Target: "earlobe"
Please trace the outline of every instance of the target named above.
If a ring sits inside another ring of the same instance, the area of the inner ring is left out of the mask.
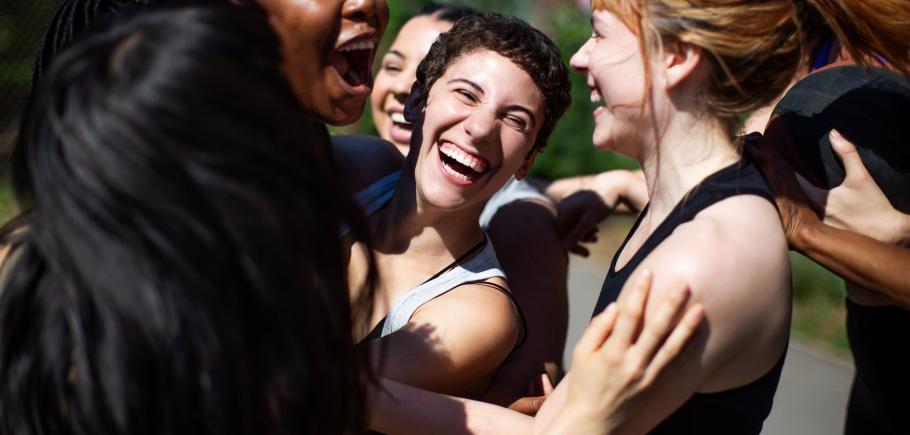
[[[701,48],[690,44],[682,43],[673,43],[665,47],[666,84],[668,88],[673,88],[693,75],[699,67],[701,62],[702,54]]]
[[[415,125],[424,107],[423,89],[422,86],[419,82],[415,82],[412,86],[411,90],[405,102],[404,115],[406,121]]]

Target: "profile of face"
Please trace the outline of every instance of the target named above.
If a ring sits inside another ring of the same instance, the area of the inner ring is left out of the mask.
[[[357,121],[363,113],[365,103],[373,84],[371,67],[376,47],[386,27],[388,19],[388,8],[385,0],[258,0],[268,13],[271,23],[282,41],[285,63],[284,67],[292,88],[305,109],[324,122],[335,125],[345,125]]]
[[[597,106],[593,112],[595,127],[593,134],[593,144],[598,149],[616,151],[633,158],[638,156],[638,139],[642,133],[642,107],[645,102],[645,84],[644,65],[638,37],[614,14],[601,10],[594,10],[592,17],[592,35],[571,58],[570,64],[578,72],[585,75],[590,92],[592,102]]]
[[[415,166],[415,176],[419,199],[423,204],[446,210],[459,209],[473,205],[479,206],[497,191],[513,175],[522,178],[533,163],[536,152],[530,153],[545,115],[545,97],[529,75],[509,59],[495,52],[481,49],[461,56],[451,63],[430,89],[421,115],[416,96],[423,91],[417,88],[407,101],[408,118],[415,121],[415,128],[420,128],[420,147]]]
[[[413,18],[406,22],[397,35],[388,52],[383,56],[379,70],[376,76],[371,99],[371,105],[373,121],[380,136],[384,139],[393,143],[402,154],[407,155],[410,145],[412,125],[405,120],[403,114],[405,101],[416,78],[417,67],[439,35],[452,27],[453,23],[437,19],[432,15],[421,15]]]

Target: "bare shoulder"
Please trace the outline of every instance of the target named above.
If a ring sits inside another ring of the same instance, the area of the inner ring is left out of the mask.
[[[680,281],[688,284],[695,299],[704,305],[709,332],[703,355],[705,365],[712,372],[698,390],[704,392],[733,388],[755,380],[773,367],[787,344],[791,301],[788,250],[776,210],[770,202],[757,196],[744,195],[726,199],[704,210],[691,221],[682,225],[643,262],[643,266],[655,271],[655,288],[660,289]]]
[[[466,284],[455,288],[425,304],[415,312],[411,319],[411,323],[427,323],[433,325],[441,333],[457,339],[452,345],[491,349],[503,346],[507,351],[497,359],[496,366],[503,359],[517,339],[519,332],[519,325],[513,304],[509,297],[501,291],[482,284]],[[486,281],[506,287],[505,280],[497,277]]]
[[[336,163],[344,175],[351,182],[351,188],[355,191],[361,190],[373,182],[402,168],[405,159],[392,144],[380,138],[362,135],[340,135],[332,137],[334,156]]]

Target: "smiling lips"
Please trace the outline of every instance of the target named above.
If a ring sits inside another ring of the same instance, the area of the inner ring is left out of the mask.
[[[442,142],[438,148],[440,160],[445,173],[456,180],[462,183],[471,183],[486,172],[489,164],[484,158],[468,153],[452,143],[446,142]]]
[[[372,87],[373,81],[371,67],[371,63],[376,43],[373,39],[361,39],[347,43],[341,47],[332,52],[331,63],[342,79],[352,88],[364,87],[368,90]]]
[[[390,112],[389,116],[392,123],[389,133],[393,142],[405,144],[409,144],[413,128],[413,124],[406,121],[402,112]]]

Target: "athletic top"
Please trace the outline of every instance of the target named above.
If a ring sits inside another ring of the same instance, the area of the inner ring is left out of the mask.
[[[746,434],[759,434],[764,420],[770,412],[784,360],[783,354],[771,370],[759,379],[742,387],[715,393],[696,393],[678,409],[652,430],[651,434],[721,434],[725,435]],[[594,316],[604,310],[608,304],[616,300],[626,281],[648,255],[668,237],[679,225],[691,221],[699,212],[724,199],[739,195],[757,195],[773,203],[773,198],[764,180],[751,161],[744,159],[712,174],[688,192],[621,270],[615,271],[617,259],[642,220],[647,208],[641,214],[613,259],[594,311]]]
[[[494,277],[507,278],[499,264],[492,244],[484,232],[484,240],[417,287],[402,295],[393,303],[387,315],[363,341],[367,341],[388,335],[407,324],[414,312],[424,304],[437,297],[461,285],[473,283],[484,285],[501,291],[508,296],[516,310],[516,314],[521,318],[511,294],[507,289],[494,283],[484,281]],[[392,199],[401,171],[396,172],[382,178],[356,194],[355,198],[369,217]]]
[[[513,177],[488,200],[480,216],[480,224],[482,229],[487,229],[491,221],[500,208],[515,201],[522,200],[531,200],[543,204],[556,216],[555,206],[551,200],[540,192],[525,180],[518,180]]]

